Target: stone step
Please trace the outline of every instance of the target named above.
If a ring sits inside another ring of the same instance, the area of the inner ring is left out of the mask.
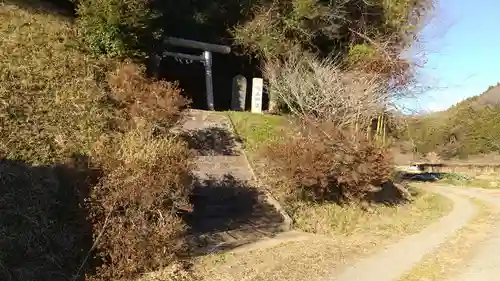
[[[261,216],[257,215],[252,217],[246,217],[240,218],[236,217],[232,218],[224,216],[212,216],[208,215],[204,216],[191,216],[186,219],[197,222],[191,225],[192,228],[200,232],[209,231],[213,229],[229,229],[246,225],[252,226],[253,225],[260,225],[278,223],[282,223],[283,219],[277,215],[273,214],[265,214]]]
[[[248,172],[249,168],[246,161],[245,157],[240,155],[241,156],[200,156],[196,158],[196,169],[194,172],[194,174],[203,180],[211,178],[223,180],[225,176],[230,175],[239,182],[243,182],[253,180],[253,175]]]
[[[272,212],[267,209],[263,208],[256,210],[242,210],[236,207],[232,207],[224,206],[214,207],[210,206],[205,208],[196,208],[193,213],[186,214],[194,218],[201,218],[206,219],[223,217],[227,219],[240,217],[246,219],[246,220],[251,219],[268,218],[273,221],[275,221],[275,218],[278,218],[280,214],[276,212]]]
[[[259,212],[261,213],[245,214],[223,214],[219,213],[203,214],[186,214],[185,219],[191,227],[193,231],[201,233],[206,232],[211,232],[215,230],[221,231],[239,228],[247,226],[249,227],[253,227],[257,225],[278,224],[284,223],[281,215],[277,213],[265,212]]]
[[[230,250],[238,247],[244,245],[256,242],[260,240],[272,238],[283,231],[281,224],[263,224],[265,225],[251,226],[247,226],[237,229],[203,234],[198,236],[194,235],[191,236],[190,243],[196,246],[195,254],[204,254],[213,252]]]
[[[237,202],[245,200],[251,202],[255,204],[259,202],[265,202],[265,194],[251,187],[247,187],[235,188],[229,187],[223,190],[222,188],[218,187],[213,187],[202,186],[198,187],[195,187],[191,196],[192,201],[197,201],[205,203],[215,205],[221,205],[232,202]]]
[[[230,121],[225,113],[220,113],[211,111],[193,110],[189,110],[186,115],[180,123],[183,130],[202,130],[208,128],[213,128],[213,127],[225,129],[232,132],[232,126]]]

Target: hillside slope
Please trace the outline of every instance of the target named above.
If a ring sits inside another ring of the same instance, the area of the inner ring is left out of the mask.
[[[498,83],[494,86],[490,86],[485,92],[480,95],[471,98],[461,103],[466,104],[467,104],[467,102],[478,105],[483,107],[486,106],[496,106],[500,104],[500,83]]]
[[[188,207],[191,178],[190,152],[185,144],[167,133],[171,125],[176,123],[185,102],[180,95],[180,90],[169,82],[152,80],[145,77],[141,66],[91,54],[81,42],[78,29],[70,20],[53,11],[27,5],[7,4],[0,0],[0,250],[0,280],[34,280],[47,281],[90,280],[129,280],[144,272],[167,265],[185,252],[184,241],[187,225],[180,219],[177,209]]]
[[[488,88],[488,90],[481,94],[467,99],[457,104],[445,111],[430,114],[422,116],[408,118],[408,127],[402,130],[401,138],[412,143],[415,151],[421,154],[425,154],[431,152],[436,152],[443,158],[467,158],[481,154],[500,153],[500,84]]]

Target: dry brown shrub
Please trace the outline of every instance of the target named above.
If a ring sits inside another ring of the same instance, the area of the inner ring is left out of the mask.
[[[289,184],[282,185],[290,189],[284,193],[295,195],[295,199],[302,199],[318,201],[329,200],[339,202],[346,202],[366,199],[367,194],[376,186],[380,186],[390,179],[393,168],[392,159],[387,150],[360,137],[355,138],[352,133],[337,130],[331,124],[322,124],[315,128],[309,127],[301,133],[289,139],[289,141],[269,146],[263,153],[267,158],[274,173],[290,180]]]
[[[191,168],[190,153],[186,145],[178,140],[170,137],[158,137],[136,130],[123,135],[117,146],[117,152],[110,155],[109,163],[114,165],[91,193],[91,217],[94,227],[96,248],[105,263],[100,267],[94,280],[118,280],[135,277],[141,273],[158,269],[168,265],[174,261],[177,255],[185,251],[185,243],[184,239],[186,226],[176,212],[180,209],[189,209],[189,200],[191,177],[190,172]]]
[[[101,181],[92,191],[89,204],[95,236],[94,240],[96,251],[104,262],[92,279],[97,280],[123,280],[137,277],[141,273],[157,270],[170,264],[186,250],[185,237],[186,225],[179,216],[178,210],[190,210],[189,197],[191,190],[191,154],[185,143],[169,134],[167,130],[178,121],[182,114],[182,108],[188,104],[175,84],[163,81],[156,81],[145,77],[143,68],[130,63],[123,63],[108,78],[112,100],[120,111],[116,114],[121,131],[102,135],[99,142],[94,145],[93,158],[99,160],[106,174]]]
[[[130,63],[123,63],[110,75],[108,80],[112,95],[111,96],[115,101],[119,102],[124,114],[123,118],[134,127],[140,126],[141,124],[146,123],[153,129],[163,133],[170,127],[178,121],[182,111],[190,102],[181,96],[181,92],[176,83],[155,80],[145,77],[145,69],[134,64]]]

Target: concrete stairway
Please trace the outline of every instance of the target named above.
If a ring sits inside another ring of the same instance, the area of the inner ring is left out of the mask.
[[[192,110],[175,130],[187,139],[191,148],[196,152],[197,156],[196,160],[197,168],[194,172],[197,179],[194,185],[194,193],[191,199],[193,206],[193,212],[185,214],[184,218],[190,227],[190,242],[197,253],[204,254],[208,252],[228,250],[266,238],[273,237],[287,228],[284,218],[280,212],[270,203],[268,194],[258,187],[250,167],[242,149],[241,143],[234,134],[230,120],[225,113]]]

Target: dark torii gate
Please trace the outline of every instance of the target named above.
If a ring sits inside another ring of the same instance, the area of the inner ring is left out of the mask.
[[[214,110],[214,100],[212,76],[212,53],[214,52],[224,54],[229,54],[231,50],[230,46],[212,44],[208,43],[185,39],[172,37],[168,37],[163,41],[167,45],[185,48],[202,50],[203,51],[201,55],[195,55],[183,53],[166,51],[162,51],[160,55],[156,54],[154,58],[154,62],[156,69],[158,69],[161,59],[166,56],[173,57],[177,59],[186,60],[190,63],[194,61],[203,63],[205,70],[205,79],[207,110]]]

